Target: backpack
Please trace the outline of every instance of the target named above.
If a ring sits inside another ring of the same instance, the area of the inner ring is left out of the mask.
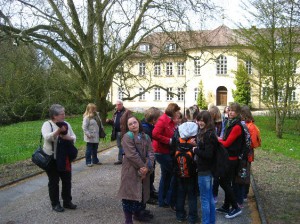
[[[175,171],[178,177],[182,178],[186,178],[190,177],[195,176],[196,172],[196,166],[194,162],[194,156],[192,152],[193,144],[192,146],[189,142],[190,139],[185,139],[179,138],[177,144],[174,157],[175,159]]]
[[[261,146],[261,140],[260,131],[256,125],[252,122],[248,123],[246,123],[247,126],[250,133],[252,145],[250,146],[253,148],[257,148]]]
[[[216,136],[215,137],[215,151],[212,168],[212,173],[215,178],[225,177],[226,172],[228,171],[229,165],[229,157],[227,149],[219,142]]]
[[[242,145],[240,150],[238,154],[239,159],[242,160],[246,160],[248,159],[248,155],[251,149],[251,138],[250,133],[245,123],[243,122],[242,121],[239,125],[241,126],[242,130]]]

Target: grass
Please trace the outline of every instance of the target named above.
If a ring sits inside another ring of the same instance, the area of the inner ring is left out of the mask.
[[[34,150],[38,147],[40,139],[41,132],[41,128],[44,121],[36,121],[24,122],[0,127],[0,164],[6,164],[13,163],[17,161],[24,160],[30,158]],[[83,140],[83,132],[81,127],[82,123],[82,116],[76,116],[65,119],[71,124],[73,130],[76,135],[77,139],[75,144],[77,148],[82,148],[85,146],[85,142]],[[105,131],[107,135],[106,139],[102,140],[101,138],[101,144],[110,142],[111,130],[112,129],[110,125],[105,125]]]
[[[41,127],[44,121],[38,121],[24,122],[0,127],[0,164],[7,164],[30,158],[34,150],[38,147],[39,143]],[[276,138],[274,122],[272,117],[262,116],[255,117],[257,126],[260,128],[262,137],[262,149],[268,151],[276,152],[295,159],[300,159],[300,154],[299,127],[300,127],[299,120],[286,120],[285,127],[285,132],[282,139]],[[77,116],[73,117],[70,117],[66,119],[71,125],[77,137],[76,145],[79,149],[84,148],[85,144],[83,140],[83,135],[81,126],[82,124],[82,116]],[[111,125],[105,125],[105,131],[107,134],[105,141],[101,140],[102,144],[110,143]],[[143,114],[136,113],[137,118],[141,118]],[[107,116],[111,118],[111,113]]]
[[[288,157],[293,158],[299,160],[300,158],[300,143],[299,139],[300,133],[299,126],[300,128],[300,123],[299,119],[297,120],[293,119],[289,119],[285,120],[283,137],[284,138],[280,139],[276,137],[275,126],[274,118],[266,116],[258,116],[254,118],[256,124],[259,128],[261,132],[262,144],[261,148],[266,151],[268,151],[282,154]]]

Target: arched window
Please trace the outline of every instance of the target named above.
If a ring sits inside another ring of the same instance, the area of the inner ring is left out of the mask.
[[[227,74],[227,58],[225,56],[221,55],[217,58],[216,63],[217,74]]]

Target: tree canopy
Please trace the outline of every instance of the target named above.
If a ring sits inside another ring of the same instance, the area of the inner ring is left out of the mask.
[[[130,0],[86,0],[82,1],[64,0],[26,0],[15,0],[2,3],[0,14],[0,28],[1,32],[0,41],[8,36],[15,39],[15,45],[24,42],[32,45],[49,56],[52,61],[56,63],[73,77],[79,77],[82,82],[82,93],[88,101],[96,102],[100,107],[102,113],[106,114],[106,98],[116,73],[122,74],[119,70],[124,60],[135,52],[137,47],[143,38],[155,31],[171,31],[191,28],[191,19],[189,15],[193,14],[194,19],[199,17],[199,28],[202,19],[210,13],[214,8],[210,1],[204,0],[192,0],[186,1],[176,0],[164,1],[144,0],[140,1]]]

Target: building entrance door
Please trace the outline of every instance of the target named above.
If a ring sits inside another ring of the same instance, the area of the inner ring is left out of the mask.
[[[227,104],[227,88],[223,86],[221,86],[217,88],[217,106],[226,106]]]

